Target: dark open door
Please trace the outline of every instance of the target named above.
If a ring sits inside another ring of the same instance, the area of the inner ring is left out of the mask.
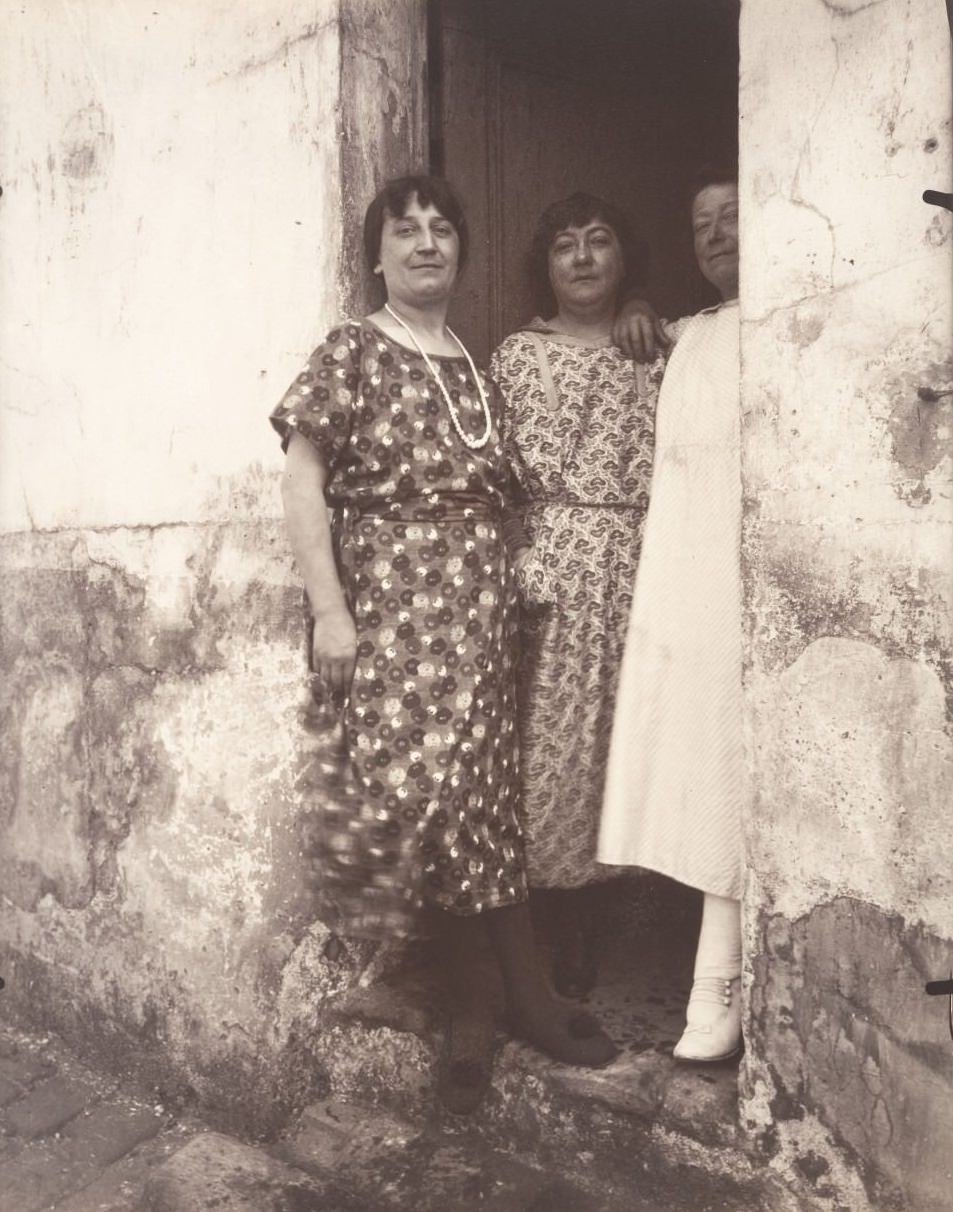
[[[542,207],[578,189],[601,195],[625,209],[650,249],[650,270],[646,291],[664,315],[685,314],[712,300],[695,268],[683,190],[701,162],[736,154],[738,0],[435,0],[431,7],[431,156],[434,170],[444,173],[462,193],[472,232],[472,255],[450,319],[480,359],[532,312],[523,266],[536,219]]]

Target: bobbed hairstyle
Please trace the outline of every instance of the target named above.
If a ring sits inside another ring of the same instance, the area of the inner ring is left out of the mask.
[[[729,184],[737,186],[738,182],[738,166],[736,161],[725,160],[704,164],[693,176],[686,191],[687,210],[691,211],[698,194],[710,186],[714,185]]]
[[[620,284],[618,298],[624,299],[634,287],[643,284],[647,259],[645,243],[635,236],[627,217],[618,207],[599,197],[583,192],[577,192],[548,206],[539,216],[528,256],[528,271],[535,306],[539,316],[550,317],[556,313],[558,306],[549,278],[549,252],[556,236],[569,227],[582,227],[599,219],[613,230],[619,242],[623,260],[623,276]]]
[[[385,219],[388,215],[397,218],[404,216],[408,206],[415,195],[421,208],[431,205],[455,228],[459,241],[458,272],[466,265],[469,245],[469,235],[462,205],[453,189],[443,178],[422,174],[406,176],[388,181],[370,203],[365,214],[363,233],[365,257],[372,273],[379,262],[382,233]]]

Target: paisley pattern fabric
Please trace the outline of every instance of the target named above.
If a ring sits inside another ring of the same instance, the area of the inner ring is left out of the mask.
[[[292,431],[300,433],[320,450],[330,468],[325,497],[334,508],[339,571],[357,625],[357,668],[342,718],[325,703],[308,708],[305,722],[312,741],[308,788],[321,907],[341,932],[373,938],[412,932],[423,906],[467,914],[521,901],[526,895],[522,841],[518,821],[513,650],[516,642],[515,590],[501,531],[501,512],[508,481],[499,434],[499,403],[491,383],[484,382],[495,424],[492,438],[480,451],[467,448],[454,431],[445,402],[422,357],[367,321],[346,323],[327,335],[270,419],[286,443]],[[466,432],[478,437],[485,425],[479,395],[464,358],[434,358]]]
[[[617,874],[596,862],[595,850],[618,675],[649,493],[653,452],[654,408],[664,362],[637,368],[612,346],[589,346],[540,329],[559,401],[555,411],[546,393],[533,340],[525,331],[507,337],[492,357],[491,372],[505,396],[504,446],[520,488],[524,524],[531,546],[517,576],[522,598],[519,700],[523,815],[530,885],[569,888]]]

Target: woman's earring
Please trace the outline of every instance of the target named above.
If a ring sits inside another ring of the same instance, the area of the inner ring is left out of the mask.
[[[378,275],[382,274],[382,267],[379,263],[374,267],[373,272],[374,274]]]

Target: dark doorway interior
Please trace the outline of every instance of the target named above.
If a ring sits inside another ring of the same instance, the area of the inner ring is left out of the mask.
[[[664,316],[683,315],[713,300],[695,266],[683,193],[700,164],[737,154],[738,32],[739,0],[440,0],[433,0],[430,11],[430,134],[432,166],[456,184],[465,201],[472,232],[472,255],[451,320],[480,359],[533,312],[523,266],[536,218],[544,206],[579,189],[606,197],[624,209],[649,247],[649,274],[644,289]]]
[[[644,293],[665,317],[683,316],[717,300],[695,264],[686,195],[690,180],[704,164],[737,157],[739,0],[431,0],[429,39],[431,164],[461,191],[471,229],[471,257],[451,313],[451,323],[484,365],[493,347],[534,313],[524,267],[536,219],[545,206],[579,189],[601,195],[624,210],[648,246],[649,266]],[[657,1083],[662,1120],[668,1083],[687,1082],[689,1116],[707,1117],[717,1096],[720,1115],[730,1116],[736,1095],[735,1065],[676,1080],[670,1053],[683,1025],[699,923],[700,894],[659,876],[644,874],[612,880],[597,897],[599,977],[588,1002],[627,1054],[606,1079],[599,1097],[608,1102],[647,1079]],[[532,900],[542,939],[552,934],[545,895]]]

